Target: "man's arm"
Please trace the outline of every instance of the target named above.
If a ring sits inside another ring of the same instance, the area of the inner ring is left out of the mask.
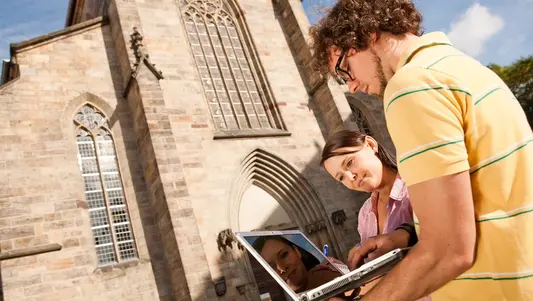
[[[409,187],[410,196],[413,208],[420,222],[420,229],[419,241],[409,252],[406,257],[395,266],[362,300],[395,301],[415,300],[430,294],[464,272],[471,267],[474,261],[476,238],[476,231],[473,200],[471,191],[469,171],[462,172],[437,178],[416,184]]]

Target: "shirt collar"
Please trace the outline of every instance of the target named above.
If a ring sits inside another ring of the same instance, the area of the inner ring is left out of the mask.
[[[396,201],[402,201],[406,195],[407,193],[406,185],[399,175],[397,175],[397,176],[394,183],[390,193],[390,198]]]
[[[391,200],[395,202],[398,201],[402,201],[405,197],[407,193],[406,184],[398,174],[393,184],[389,197],[389,201]],[[377,200],[378,202],[379,193],[375,191],[371,193],[372,211],[376,212]]]
[[[401,55],[396,70],[398,70],[408,63],[416,54],[420,50],[425,47],[437,46],[438,45],[452,45],[452,44],[446,35],[442,32],[432,32],[424,35],[413,41],[409,44],[407,48]]]

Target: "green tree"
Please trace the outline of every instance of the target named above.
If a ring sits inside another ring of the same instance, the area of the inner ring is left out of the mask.
[[[501,77],[502,79],[512,91],[520,103],[526,114],[530,125],[533,127],[533,55],[528,57],[522,58],[516,61],[512,64],[508,66],[502,66],[495,64],[490,64],[488,67]]]

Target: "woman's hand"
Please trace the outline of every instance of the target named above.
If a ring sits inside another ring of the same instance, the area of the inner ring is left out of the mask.
[[[339,264],[346,265],[341,261],[332,257],[328,257],[327,260],[325,260],[321,263],[312,268],[309,272],[311,272],[323,270],[328,270],[334,272],[338,272],[338,269],[333,266],[332,263],[335,264]]]
[[[335,258],[331,257],[327,257],[328,261],[335,264],[342,264],[344,265],[345,263]]]

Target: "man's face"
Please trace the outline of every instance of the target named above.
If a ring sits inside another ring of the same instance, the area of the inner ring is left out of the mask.
[[[330,47],[330,58],[329,67],[332,72],[344,80],[348,86],[350,92],[355,93],[358,91],[368,94],[377,96],[382,99],[387,82],[380,59],[372,48],[362,51],[357,51],[351,48],[347,51],[334,47]]]

